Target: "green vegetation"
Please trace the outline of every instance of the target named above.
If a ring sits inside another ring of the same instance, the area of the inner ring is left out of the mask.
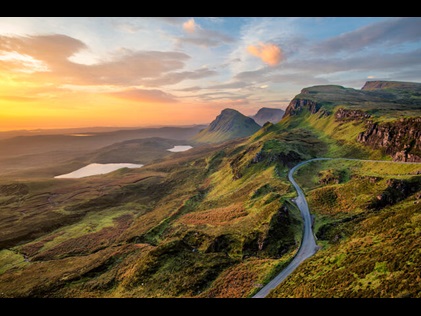
[[[284,282],[272,293],[269,297],[420,297],[421,289],[419,285],[419,270],[416,266],[421,261],[420,245],[421,175],[421,164],[396,164],[377,162],[363,162],[334,160],[330,161],[315,162],[301,168],[296,178],[299,183],[303,182],[310,208],[316,217],[315,231],[319,244],[324,246],[316,255],[304,263]],[[349,180],[338,183],[327,183],[323,181],[326,174],[339,173],[345,166],[349,171]],[[392,190],[401,198],[373,209],[372,203],[381,200],[385,193]],[[308,177],[314,170],[318,177]]]
[[[370,121],[395,123],[403,116],[419,117],[419,85],[382,84],[368,85],[362,91],[335,86],[317,86],[304,89],[290,104],[281,122],[255,128],[250,120],[232,110],[226,111],[195,139],[209,143],[181,153],[170,153],[165,150],[178,142],[167,139],[140,139],[124,137],[88,152],[74,152],[66,160],[64,152],[53,154],[50,167],[22,168],[29,157],[16,154],[16,164],[11,170],[13,156],[0,158],[7,166],[0,181],[0,297],[250,297],[290,262],[299,247],[302,235],[301,213],[292,201],[296,193],[287,178],[288,171],[299,162],[317,157],[339,157],[392,160],[395,153],[359,140],[360,135],[370,129]],[[336,159],[309,163],[298,170],[295,177],[305,192],[314,218],[314,232],[322,249],[304,263],[270,295],[278,297],[420,297],[421,168],[419,164],[399,164],[384,162],[367,162]],[[145,158],[150,163],[139,169],[123,169],[104,175],[78,179],[53,179],[52,175],[68,172],[89,161],[117,162],[126,157],[141,164]],[[417,143],[405,136],[411,146],[411,159],[417,159]],[[50,152],[38,153],[36,162],[44,159]],[[144,149],[149,155],[140,156]]]
[[[301,219],[297,208],[282,196],[291,191],[289,183],[275,174],[278,165],[287,170],[279,161],[253,161],[255,154],[262,149],[261,144],[234,143],[200,148],[195,151],[181,153],[174,159],[165,159],[140,169],[117,171],[107,175],[82,179],[40,181],[36,185],[28,183],[29,190],[5,187],[10,193],[23,195],[22,208],[37,197],[44,201],[45,214],[51,217],[41,219],[50,229],[38,230],[29,236],[10,238],[7,247],[16,254],[13,260],[2,255],[1,265],[19,261],[23,255],[29,259],[25,264],[6,271],[0,277],[0,291],[3,296],[106,297],[175,297],[208,296],[222,297],[234,273],[246,282],[228,293],[235,296],[248,296],[255,292],[269,276],[279,271],[298,249],[301,236]],[[26,231],[30,229],[30,221],[23,218],[22,224]],[[49,282],[41,282],[42,278],[33,278],[33,274],[45,276]],[[14,282],[17,272],[24,286]],[[242,177],[236,179],[237,168],[241,169]],[[51,214],[56,214],[58,221],[52,221]],[[16,235],[12,226],[9,234]],[[34,215],[39,216],[35,209]]]

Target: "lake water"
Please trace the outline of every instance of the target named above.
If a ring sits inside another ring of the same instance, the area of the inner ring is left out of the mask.
[[[142,164],[122,163],[111,163],[105,164],[93,163],[88,165],[70,173],[57,176],[53,178],[80,178],[89,176],[109,173],[113,171],[117,170],[121,168],[139,168],[143,166]]]
[[[186,145],[177,145],[170,149],[167,149],[168,151],[173,152],[182,152],[190,149],[194,147]]]

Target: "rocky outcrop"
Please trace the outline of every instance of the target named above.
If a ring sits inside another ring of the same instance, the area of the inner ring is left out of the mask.
[[[352,110],[341,108],[336,111],[335,116],[335,120],[338,121],[359,121],[370,118],[372,116],[371,115],[361,110]]]
[[[374,149],[382,149],[387,154],[392,156],[394,161],[417,162],[421,162],[421,117],[415,118],[408,118],[390,122],[381,123],[370,121],[368,121],[366,131],[359,134],[357,140],[362,143],[367,145]]]
[[[313,114],[317,113],[320,109],[321,105],[311,100],[305,99],[293,99],[288,106],[285,112],[284,116],[293,116],[301,113],[305,108]]]
[[[242,250],[243,258],[251,257],[270,258],[279,258],[293,247],[295,247],[296,243],[292,227],[292,223],[297,220],[292,218],[286,205],[282,205],[272,217],[265,229],[253,232],[246,237],[244,241]]]
[[[267,152],[262,150],[256,154],[253,158],[251,162],[253,164],[255,163],[259,163],[264,161],[267,165],[269,165],[273,163],[282,163],[282,165],[291,168],[297,164],[298,163],[304,160],[299,153],[295,152],[296,151],[291,150],[287,152],[282,152],[278,153],[274,152]]]
[[[373,209],[378,210],[387,206],[393,205],[400,201],[417,192],[421,189],[421,181],[419,177],[415,177],[409,180],[391,179],[387,180],[387,188],[380,194],[376,196],[373,200],[368,206],[368,209]]]

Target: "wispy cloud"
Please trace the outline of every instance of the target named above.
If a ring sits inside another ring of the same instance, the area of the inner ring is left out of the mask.
[[[177,46],[182,46],[185,44],[190,44],[205,47],[215,47],[224,44],[233,42],[235,39],[230,36],[220,32],[212,30],[204,29],[192,18],[182,24],[183,29],[187,33],[185,36],[176,38],[176,42]]]
[[[236,89],[243,88],[249,85],[250,84],[242,81],[235,81],[233,82],[225,83],[223,84],[211,85],[206,88],[208,89]]]
[[[64,84],[96,85],[100,84],[129,85],[141,84],[145,81],[159,79],[166,74],[184,68],[186,61],[191,57],[183,52],[141,51],[134,51],[126,49],[122,49],[109,60],[90,65],[80,64],[70,61],[69,57],[88,47],[82,42],[68,36],[55,34],[57,35],[18,37],[0,36],[0,56],[13,52],[32,59],[34,62],[41,63],[48,67],[48,71],[35,71],[38,78],[54,77]],[[0,62],[3,68],[23,67],[23,61],[9,60],[3,58]],[[178,82],[186,78],[202,77],[200,75],[210,75],[209,71],[205,73],[180,73],[174,82]],[[168,77],[175,77],[174,73]]]
[[[153,17],[153,19],[158,19],[170,24],[174,25],[178,25],[184,21],[185,21],[185,17]]]
[[[177,91],[190,92],[196,92],[201,90],[203,89],[199,86],[194,86],[185,88],[179,89],[177,89]]]
[[[319,43],[314,47],[314,51],[320,53],[336,53],[344,51],[351,52],[355,52],[372,46],[378,44],[390,45],[408,42],[419,41],[421,38],[421,19],[417,17],[409,18],[397,18],[378,22],[358,29],[353,31],[347,32],[335,37],[326,40]]]
[[[216,71],[205,68],[201,68],[193,71],[173,72],[167,73],[160,77],[155,79],[149,80],[145,80],[142,84],[146,86],[159,86],[175,84],[185,80],[192,79],[200,79],[216,75],[217,73]]]
[[[154,89],[149,90],[145,89],[132,88],[132,89],[123,90],[121,91],[108,93],[108,95],[114,96],[120,98],[131,100],[131,101],[157,103],[173,103],[178,102],[174,96],[168,93],[164,92],[160,90]]]

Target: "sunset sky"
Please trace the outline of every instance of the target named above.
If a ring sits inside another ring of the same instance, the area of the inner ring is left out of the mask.
[[[234,108],[247,115],[255,114],[260,107],[285,108],[289,102],[302,88],[314,85],[335,84],[360,89],[367,80],[388,80],[421,82],[421,18],[341,17],[296,18],[240,17],[88,17],[0,17],[0,130],[102,126],[131,126],[182,125],[208,123],[224,108]]]

